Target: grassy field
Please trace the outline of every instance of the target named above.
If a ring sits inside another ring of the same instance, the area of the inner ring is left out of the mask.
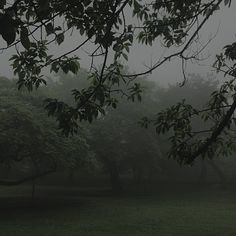
[[[107,192],[83,192],[76,189],[48,187],[42,187],[37,189],[37,195],[33,202],[30,198],[30,189],[24,188],[1,188],[0,192],[1,196],[0,207],[0,236],[29,236],[33,235],[52,236],[78,236],[145,236],[217,236],[236,236],[236,194],[229,191],[210,190],[198,191],[162,191],[158,194],[149,195],[141,194],[130,194],[122,195],[118,197],[112,196]]]

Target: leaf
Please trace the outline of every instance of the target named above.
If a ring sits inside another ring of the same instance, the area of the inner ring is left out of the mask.
[[[0,33],[5,41],[6,41],[8,46],[14,42],[16,37],[15,21],[8,15],[4,15],[0,13]]]
[[[20,35],[20,39],[21,43],[26,50],[30,50],[29,49],[31,45],[28,35],[28,31],[26,27],[22,27],[21,30]]]
[[[48,23],[45,27],[45,28],[47,35],[49,35],[53,33],[54,33],[54,28],[52,24],[53,23]]]
[[[229,6],[229,8],[231,4],[231,0],[224,0],[224,4]]]
[[[88,6],[91,2],[91,0],[84,0],[84,2],[83,2],[85,6]]]
[[[133,5],[134,3],[134,13],[138,13],[140,10],[142,6],[135,0],[134,0]]]
[[[128,61],[128,57],[127,54],[123,53],[122,54],[123,56],[126,61]]]
[[[114,102],[113,101],[112,106],[115,110],[117,108],[117,104]]]
[[[6,3],[6,0],[0,0],[0,8],[3,9]]]
[[[52,63],[51,66],[50,72],[52,72],[52,71],[56,73],[58,72],[60,68],[58,62],[56,61]]]
[[[56,40],[59,46],[64,40],[64,35],[65,34],[61,33],[56,36]]]
[[[47,11],[49,8],[49,0],[39,0],[39,10],[42,11]]]
[[[10,28],[10,26],[7,30],[2,33],[2,36],[5,41],[6,41],[8,46],[12,44],[15,40],[16,36],[16,32],[15,32],[14,28]]]
[[[93,28],[92,28],[88,30],[87,34],[90,39],[94,34],[95,32]]]
[[[79,67],[79,63],[75,61],[71,61],[69,64],[69,69],[73,74],[77,74]]]
[[[25,71],[21,71],[19,74],[19,80],[21,80],[22,81],[25,77],[26,74]]]

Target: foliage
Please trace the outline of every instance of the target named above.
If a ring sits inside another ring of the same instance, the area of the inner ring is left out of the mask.
[[[144,108],[151,104],[151,102],[144,99],[143,103],[131,102],[125,103],[114,111],[107,110],[106,115],[102,116],[89,127],[91,131],[91,136],[90,141],[97,158],[102,164],[107,172],[113,171],[116,167],[118,173],[124,173],[131,172],[135,178],[143,178],[155,170],[159,170],[159,159],[161,158],[157,150],[160,148],[158,140],[155,134],[152,130],[144,130],[139,126],[138,122],[142,115],[149,110]]]
[[[86,128],[91,151],[95,154],[99,169],[114,178],[116,172],[116,178],[118,179],[120,174],[126,174],[129,172],[134,175],[137,175],[140,171],[140,178],[146,177],[149,170],[160,170],[159,161],[160,156],[157,151],[159,148],[159,143],[154,131],[152,130],[143,130],[138,123],[141,117],[145,114],[151,114],[151,110],[157,107],[157,102],[154,97],[154,91],[157,91],[157,86],[154,82],[142,80],[135,81],[140,83],[144,91],[142,95],[142,102],[136,101],[126,101],[125,95],[120,96],[118,89],[122,89],[124,94],[127,90],[125,85],[117,87],[117,93],[114,99],[118,102],[123,104],[122,106],[118,106],[115,110],[111,107],[106,107],[105,114],[100,113],[98,118],[91,124],[81,123],[82,126]],[[89,86],[89,81],[85,80],[87,71],[80,71],[77,76],[61,73],[57,74],[56,83],[50,83],[47,88],[47,94],[52,94],[57,98],[68,104],[73,104],[74,100],[67,94],[75,88],[85,88]]]
[[[48,118],[40,106],[42,103],[42,98],[36,95],[32,96],[25,95],[23,91],[20,93],[15,90],[13,82],[1,77],[0,113],[1,122],[0,127],[1,132],[0,137],[1,156],[0,160],[1,166],[7,166],[11,168],[17,167],[18,171],[26,171],[28,176],[32,174],[36,176],[49,171],[53,172],[67,168],[77,168],[85,164],[87,160],[88,152],[89,147],[82,133],[78,136],[74,136],[67,139],[58,131],[54,120]]]
[[[73,54],[85,45],[93,42],[94,50],[91,54],[90,86],[85,89],[72,91],[76,103],[72,106],[56,99],[48,99],[46,107],[50,115],[56,116],[59,126],[66,135],[78,131],[78,121],[85,120],[91,122],[101,114],[104,114],[107,106],[117,107],[117,102],[114,96],[114,86],[122,84],[129,85],[129,81],[140,75],[148,74],[173,58],[178,57],[182,60],[182,64],[189,60],[198,59],[199,53],[194,52],[190,55],[188,50],[197,40],[200,31],[212,15],[221,8],[231,6],[231,0],[178,0],[165,1],[121,0],[112,1],[100,0],[16,0],[12,3],[2,0],[0,4],[0,33],[8,45],[3,50],[21,43],[23,50],[17,50],[17,54],[12,57],[14,72],[19,77],[18,86],[25,86],[30,90],[46,82],[41,73],[43,68],[50,67],[52,71],[57,72],[61,69],[65,72],[77,73],[79,66],[79,57]],[[228,128],[234,121],[233,114],[236,107],[235,94],[235,42],[224,48],[214,65],[218,71],[222,71],[233,79],[224,83],[219,91],[214,93],[206,109],[210,111],[204,114],[203,119],[215,119],[214,125],[211,130],[211,134],[204,140],[189,146],[183,141],[188,135],[191,139],[191,125],[190,118],[194,115],[201,116],[200,111],[195,109],[184,102],[179,103],[166,113],[162,113],[157,123],[161,125],[157,132],[163,132],[173,128],[176,135],[173,142],[179,157],[185,159],[192,155],[186,163],[190,163],[201,154],[211,153],[215,145],[219,145],[222,141],[222,132]],[[124,73],[123,61],[128,59],[128,54],[135,40],[142,44],[152,45],[156,40],[162,40],[164,45],[168,48],[178,46],[178,50],[158,61],[146,71],[133,75]],[[69,31],[78,33],[83,41],[74,48],[57,57],[50,55],[47,49],[53,42],[60,46],[66,38]],[[127,98],[132,100],[141,99],[142,89],[138,83],[134,83],[128,90]],[[126,19],[130,11],[140,24],[131,23]],[[100,69],[95,67],[94,60],[102,57],[102,64]],[[113,55],[113,61],[108,64],[108,57]],[[226,94],[231,94],[231,101],[227,100]],[[183,85],[186,79],[184,74]],[[184,133],[180,131],[184,127]],[[118,89],[121,94],[124,92]]]
[[[157,133],[164,133],[169,132],[169,139],[171,143],[171,148],[169,152],[169,157],[176,159],[180,164],[192,164],[195,159],[197,154],[211,158],[218,155],[230,155],[235,148],[234,141],[234,117],[227,122],[227,129],[218,131],[218,127],[222,120],[222,116],[225,120],[228,112],[227,108],[231,106],[229,103],[230,94],[228,94],[229,88],[233,92],[232,82],[225,82],[218,91],[217,81],[212,78],[208,78],[208,80],[204,80],[198,75],[192,75],[188,83],[184,88],[170,87],[162,96],[164,101],[169,107],[164,109],[155,116],[152,120],[147,118],[143,119],[142,126],[148,126],[151,122],[155,125]],[[175,104],[176,99],[181,101]],[[217,132],[223,132],[217,136]],[[172,103],[168,103],[167,100],[172,101]],[[214,142],[211,142],[213,138]]]

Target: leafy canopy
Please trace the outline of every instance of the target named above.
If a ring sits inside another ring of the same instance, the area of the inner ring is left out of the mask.
[[[20,0],[11,1],[0,0],[0,34],[7,44],[5,50],[16,45],[16,54],[11,57],[14,72],[18,77],[18,83],[19,87],[25,86],[30,90],[46,82],[42,72],[45,67],[49,67],[54,73],[59,71],[76,73],[79,69],[79,50],[88,44],[91,49],[90,58],[91,56],[90,84],[88,88],[80,90],[75,88],[72,93],[76,104],[71,106],[55,99],[48,99],[46,107],[50,115],[55,115],[59,123],[59,127],[67,134],[75,132],[78,128],[77,120],[85,120],[92,122],[100,113],[104,114],[104,107],[111,106],[115,108],[117,102],[113,94],[118,92],[130,99],[141,99],[142,88],[138,82],[128,88],[128,93],[123,93],[122,89],[112,89],[123,82],[129,86],[129,81],[139,76],[148,74],[173,58],[179,57],[183,65],[187,60],[198,59],[199,51],[195,52],[188,49],[196,43],[199,32],[213,14],[222,7],[231,7],[231,0],[157,0],[153,1],[135,0],[116,0],[112,1],[100,0]],[[227,108],[220,112],[211,135],[207,138],[193,151],[186,147],[182,150],[187,163],[191,163],[199,155],[206,152],[211,145],[216,142],[218,138],[230,123],[236,107],[235,95],[235,75],[236,43],[226,46],[218,56],[214,67],[234,78],[223,86],[220,92],[216,92],[208,106],[211,111],[220,111],[222,107]],[[125,74],[122,62],[128,59],[128,54],[135,40],[142,44],[152,45],[156,40],[162,40],[165,47],[173,47],[178,46],[175,52],[157,62],[147,70],[137,74]],[[82,36],[75,47],[59,56],[50,55],[48,49],[55,42],[59,47],[67,37],[74,34]],[[182,119],[187,121],[192,113],[199,115],[199,112],[184,103],[180,103],[172,109],[179,115],[172,119]],[[157,124],[163,126],[163,119],[167,119],[165,111],[162,117],[157,119]],[[94,62],[95,58],[101,61],[101,67],[97,68]],[[226,93],[231,95],[231,100],[225,98]],[[130,22],[130,11],[133,18],[138,19]],[[183,72],[183,83],[187,80]],[[222,97],[216,102],[215,98]],[[107,59],[113,57],[113,61]],[[161,131],[167,128],[163,127]]]
[[[14,176],[10,176],[10,179],[5,181],[0,179],[0,184],[7,185],[12,185],[21,183],[25,181],[40,177],[46,174],[67,169],[74,169],[82,166],[86,164],[86,160],[89,155],[89,147],[85,138],[81,132],[79,135],[68,138],[65,137],[59,132],[53,119],[47,117],[42,108],[42,98],[39,96],[30,96],[16,90],[13,82],[5,78],[1,78],[0,81],[0,132],[0,145],[1,151],[0,164],[0,168],[7,167],[18,171],[16,173],[27,177],[20,178],[14,181]]]

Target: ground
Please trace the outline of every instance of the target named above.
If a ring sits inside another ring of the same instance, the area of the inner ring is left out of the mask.
[[[105,190],[101,191],[82,191],[76,188],[56,187],[51,186],[45,187],[40,186],[36,190],[36,196],[33,201],[30,197],[30,188],[26,187],[8,188],[2,187],[0,192],[1,196],[0,209],[0,235],[7,236],[41,236],[61,236],[101,236],[192,236],[236,236],[236,194],[231,190],[205,189],[178,190],[168,191],[162,191],[151,194],[144,193],[140,194],[123,194],[119,196],[115,196]]]

